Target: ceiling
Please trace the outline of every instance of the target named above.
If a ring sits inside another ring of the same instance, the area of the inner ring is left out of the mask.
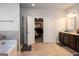
[[[22,8],[32,8],[36,9],[34,8],[39,9],[56,9],[65,10],[77,4],[75,3],[35,3],[35,6],[32,6],[32,3],[22,3],[20,4]]]

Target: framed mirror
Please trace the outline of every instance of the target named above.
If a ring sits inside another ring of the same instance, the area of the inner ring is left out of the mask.
[[[68,30],[75,30],[76,28],[76,17],[68,17],[67,20],[67,26]]]
[[[76,17],[77,13],[75,12],[67,14],[67,21],[66,26],[67,24],[67,29],[68,31],[72,31],[76,30]]]

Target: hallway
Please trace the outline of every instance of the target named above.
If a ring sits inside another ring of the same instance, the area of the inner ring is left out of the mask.
[[[25,51],[21,52],[21,55],[24,56],[72,56],[74,54],[79,54],[77,52],[71,49],[66,47],[62,47],[55,43],[36,43],[32,45],[32,51]]]

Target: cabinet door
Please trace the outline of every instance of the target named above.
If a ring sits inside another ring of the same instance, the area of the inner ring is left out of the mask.
[[[63,38],[64,40],[64,34],[63,33],[59,33],[59,39],[60,43],[64,44]]]
[[[75,46],[76,46],[75,48],[78,52],[79,50],[79,36],[76,37]]]
[[[64,44],[67,46],[69,46],[69,34],[64,34]]]
[[[75,35],[70,35],[70,47],[74,49],[75,49]]]

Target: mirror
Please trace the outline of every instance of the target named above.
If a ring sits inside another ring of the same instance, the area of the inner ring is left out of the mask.
[[[77,14],[78,13],[75,12],[67,14],[67,22],[66,26],[67,24],[67,29],[68,31],[72,31],[76,30],[76,16]]]
[[[72,30],[76,29],[76,17],[69,17],[68,16],[67,21],[68,26],[67,26],[69,30],[72,29]]]

